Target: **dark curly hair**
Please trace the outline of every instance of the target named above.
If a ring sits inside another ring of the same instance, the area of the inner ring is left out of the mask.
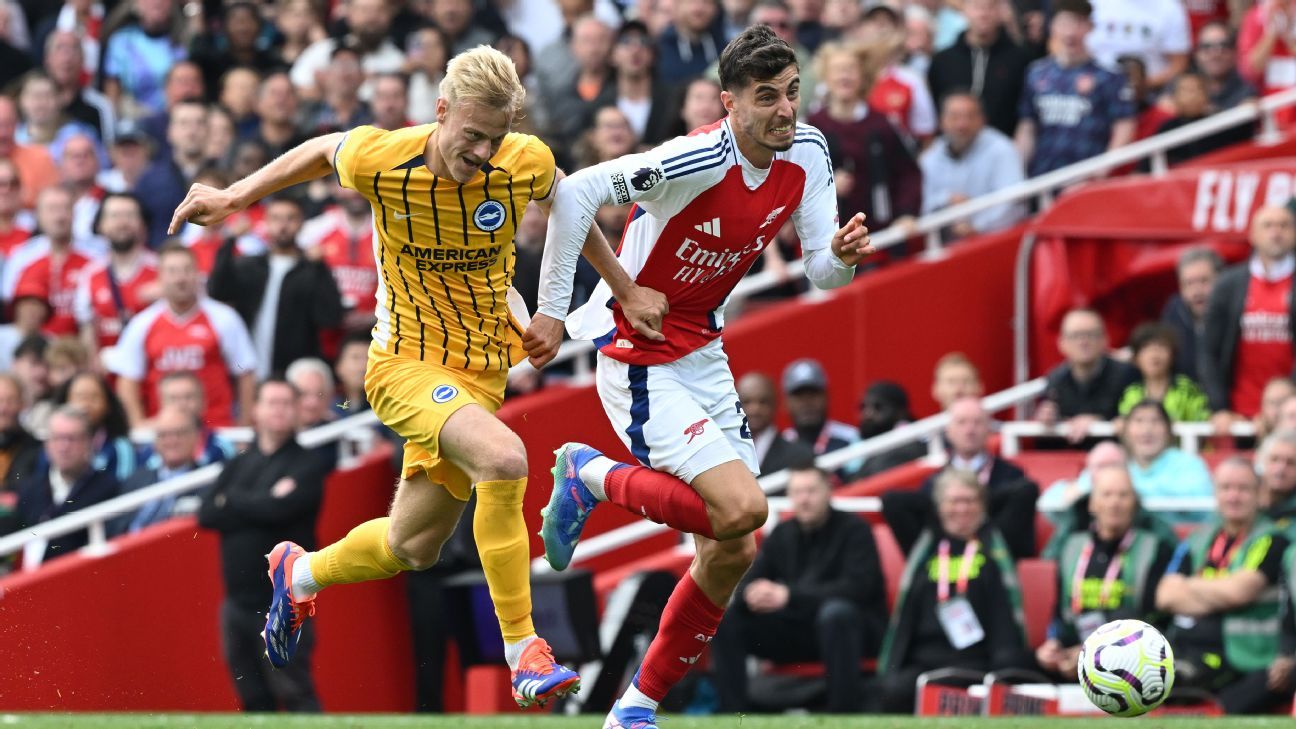
[[[798,64],[795,52],[787,42],[778,37],[768,25],[758,24],[748,28],[733,39],[725,48],[719,57],[719,77],[722,90],[733,92],[746,86],[753,80],[774,78],[790,65],[794,66]]]

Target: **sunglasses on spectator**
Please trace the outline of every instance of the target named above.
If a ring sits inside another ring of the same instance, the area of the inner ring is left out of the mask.
[[[1217,42],[1203,42],[1198,44],[1198,50],[1231,50],[1233,46],[1230,42],[1223,41]]]

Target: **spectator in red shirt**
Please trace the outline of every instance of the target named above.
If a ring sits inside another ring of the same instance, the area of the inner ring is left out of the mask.
[[[373,320],[375,295],[377,290],[377,272],[373,256],[373,219],[370,204],[361,194],[349,188],[336,187],[332,198],[338,203],[304,224],[299,239],[308,259],[322,260],[332,272],[346,313],[343,327],[349,329],[366,329]]]
[[[1250,240],[1254,253],[1249,260],[1227,269],[1218,276],[1207,307],[1199,374],[1214,414],[1212,421],[1218,430],[1226,429],[1236,419],[1255,416],[1260,410],[1263,389],[1270,378],[1291,376],[1293,368],[1293,326],[1296,322],[1296,301],[1293,297],[1293,272],[1296,268],[1296,220],[1286,207],[1270,206],[1257,211],[1251,222]]]
[[[94,231],[107,240],[111,248],[109,257],[88,267],[78,285],[74,307],[82,338],[92,352],[115,344],[127,320],[160,297],[156,256],[146,248],[148,224],[143,206],[138,197],[128,193],[110,193],[104,198],[93,223]]]
[[[180,243],[170,243],[159,253],[158,273],[163,297],[131,319],[107,362],[108,369],[118,376],[117,390],[133,427],[157,411],[159,402],[158,385],[168,372],[186,371],[195,373],[202,382],[207,400],[202,422],[211,428],[234,423],[234,403],[238,403],[239,422],[246,423],[250,415],[255,386],[256,356],[248,330],[236,312],[226,305],[200,296],[199,274],[193,253]]]
[[[0,158],[0,265],[8,258],[17,245],[27,240],[31,235],[35,222],[31,214],[22,207],[22,186],[18,168],[11,160]]]
[[[19,253],[7,260],[1,283],[4,298],[14,303],[14,317],[16,321],[26,319],[30,310],[38,306],[47,310],[43,330],[51,336],[76,335],[77,327],[73,311],[73,302],[77,281],[81,271],[91,263],[98,251],[90,242],[74,240],[72,232],[73,195],[67,188],[56,185],[43,190],[38,199],[36,211],[38,224],[43,234],[26,242]]]
[[[1260,0],[1248,11],[1241,24],[1238,41],[1238,56],[1239,70],[1244,78],[1259,87],[1263,96],[1296,86],[1296,9],[1292,0]]]

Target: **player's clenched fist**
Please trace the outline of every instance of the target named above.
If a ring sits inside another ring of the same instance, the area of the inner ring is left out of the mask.
[[[192,185],[183,201],[176,209],[168,228],[168,235],[175,235],[183,223],[187,221],[206,226],[216,224],[243,208],[236,195],[228,190],[223,190],[201,184]]]
[[[866,217],[864,213],[856,213],[846,224],[834,234],[831,245],[832,251],[846,266],[855,266],[864,258],[874,252],[869,235],[869,229],[863,225]]]

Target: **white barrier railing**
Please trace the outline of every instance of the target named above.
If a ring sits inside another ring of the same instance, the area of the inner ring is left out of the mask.
[[[948,414],[941,413],[899,427],[891,431],[815,458],[817,465],[831,472],[853,461],[875,456],[918,441],[938,442],[940,438],[932,438],[946,426]],[[588,559],[626,547],[649,537],[671,531],[669,527],[645,520],[637,522],[582,540],[575,550],[573,562]],[[1043,377],[988,396],[981,400],[987,412],[993,413],[1033,401],[1043,393],[1045,385]],[[788,479],[788,471],[781,471],[758,478],[758,483],[764,492],[769,493],[785,487]],[[542,558],[536,558],[532,565],[534,572],[546,572],[551,569]]]
[[[1031,421],[1002,423],[999,431],[1001,438],[1000,452],[1004,458],[1015,457],[1020,451],[1020,439],[1030,437],[1065,437],[1068,433],[1065,424],[1049,425]],[[1210,422],[1179,422],[1172,425],[1173,434],[1179,438],[1179,449],[1196,455],[1201,449],[1201,441],[1219,435]],[[1118,434],[1112,422],[1098,421],[1091,424],[1086,432],[1089,437],[1110,438]],[[1252,437],[1257,434],[1254,425],[1249,422],[1236,422],[1231,427],[1227,435],[1234,437]]]
[[[24,529],[19,532],[0,538],[0,556],[12,554],[24,550],[29,543],[43,542],[81,530],[89,530],[89,543],[81,552],[93,556],[100,556],[111,552],[106,530],[106,522],[136,510],[151,501],[165,497],[182,495],[204,487],[214,482],[223,467],[218,464],[212,464],[196,470],[120,496],[108,501]],[[359,431],[370,429],[379,422],[372,411],[367,411],[300,433],[297,441],[305,447],[311,448],[335,441],[372,443],[372,435],[360,435]],[[24,559],[23,568],[29,570],[39,566],[39,559]],[[339,466],[347,463],[339,452]],[[30,555],[44,550],[28,550]]]
[[[1259,121],[1262,125],[1256,140],[1271,145],[1281,137],[1274,117],[1277,111],[1296,105],[1296,89],[1288,89],[1253,102],[1223,111],[1177,129],[1156,135],[988,194],[921,216],[911,227],[893,226],[871,234],[873,246],[879,250],[894,246],[917,236],[925,237],[927,255],[935,255],[943,248],[942,231],[952,225],[983,211],[1005,204],[1036,200],[1041,210],[1050,206],[1057,191],[1082,182],[1103,177],[1117,167],[1149,160],[1153,176],[1160,176],[1167,171],[1167,152],[1176,147],[1245,123]],[[765,271],[745,277],[735,288],[731,300],[738,303],[753,295],[801,278],[804,274],[803,262],[798,259],[787,262],[786,275]],[[564,343],[554,361],[558,363],[574,359],[577,379],[589,377],[589,369],[583,358],[594,350],[590,341],[569,341]]]

